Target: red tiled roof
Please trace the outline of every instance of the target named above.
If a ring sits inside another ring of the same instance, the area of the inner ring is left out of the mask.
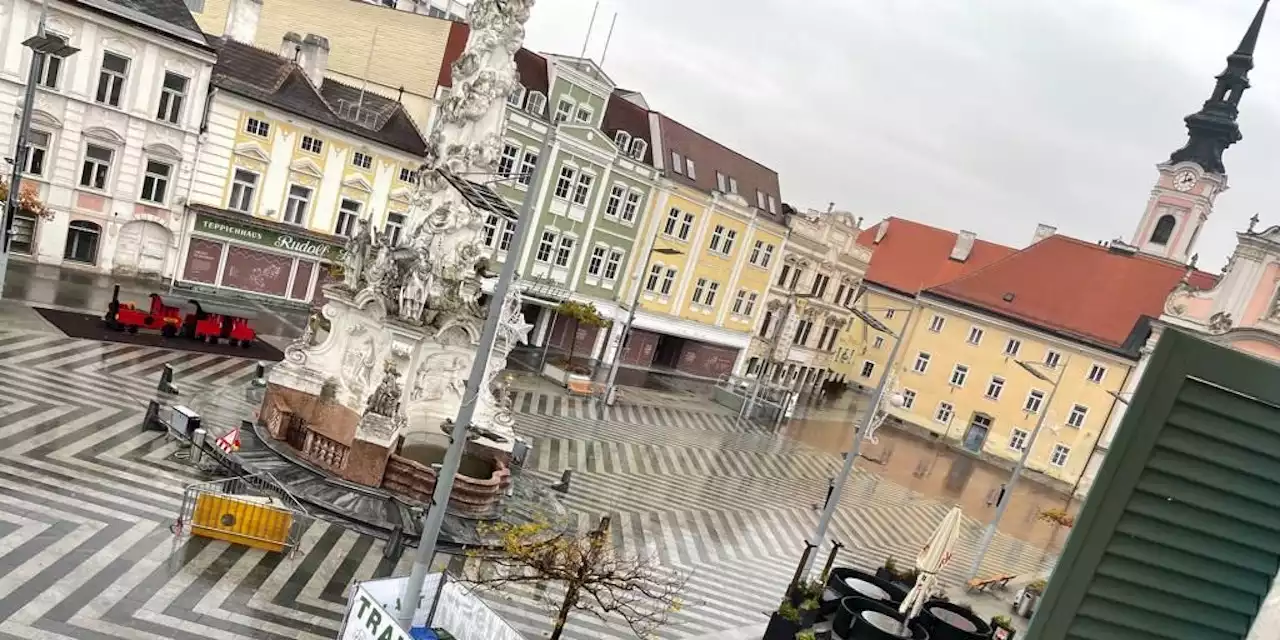
[[[1054,235],[981,269],[929,289],[927,293],[953,300],[1063,335],[1105,347],[1122,348],[1143,316],[1158,317],[1162,313],[1167,296],[1186,274],[1186,267],[1150,256],[1115,251],[1107,247],[1059,235]],[[1193,286],[1212,286],[1217,277],[1196,270],[1189,279]]]
[[[869,282],[911,295],[972,272],[1014,253],[1015,249],[977,239],[968,258],[963,262],[950,259],[958,235],[954,232],[898,218],[889,218],[886,233],[879,243],[874,242],[881,225],[874,225],[860,233],[857,243],[873,249],[871,264],[864,278]]]

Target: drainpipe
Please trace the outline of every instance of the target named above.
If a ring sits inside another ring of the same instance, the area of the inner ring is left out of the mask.
[[[1104,421],[1103,426],[1094,442],[1089,456],[1086,460],[1086,464],[1073,486],[1071,492],[1071,500],[1075,499],[1078,488],[1094,457],[1097,454],[1100,447],[1100,443],[1109,428],[1111,420],[1115,413],[1117,404],[1121,404],[1122,400],[1113,397],[1113,401]],[[1134,370],[1138,367],[1136,362],[1134,366],[1129,368],[1119,388],[1121,390],[1125,389],[1128,385],[1128,381],[1134,374]],[[1139,357],[1141,360],[1141,353]]]

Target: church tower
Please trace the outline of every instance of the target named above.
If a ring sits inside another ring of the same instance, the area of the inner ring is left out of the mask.
[[[1182,263],[1188,262],[1201,230],[1210,215],[1216,196],[1228,187],[1222,152],[1242,138],[1237,121],[1241,97],[1249,86],[1248,73],[1253,67],[1253,56],[1269,0],[1264,0],[1236,51],[1227,58],[1227,68],[1219,75],[1213,93],[1199,111],[1185,118],[1189,138],[1185,145],[1173,153],[1168,161],[1158,166],[1160,175],[1143,216],[1134,234],[1132,244],[1142,252]]]

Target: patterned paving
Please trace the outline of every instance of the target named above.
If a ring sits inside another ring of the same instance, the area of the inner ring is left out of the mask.
[[[299,555],[288,558],[201,539],[176,539],[167,528],[179,509],[183,485],[204,479],[171,456],[175,446],[138,426],[163,364],[173,364],[185,398],[223,386],[240,387],[251,378],[254,363],[226,357],[74,340],[49,334],[0,331],[0,639],[215,638],[333,638],[341,621],[348,582],[407,572],[408,555],[397,566],[382,557],[382,542],[321,521],[306,531]],[[655,396],[633,396],[633,403],[609,408],[544,393],[520,391],[515,399],[520,415],[518,431],[535,444],[530,471],[549,484],[567,467],[576,471],[566,503],[585,525],[605,513],[614,514],[614,542],[624,550],[654,552],[672,569],[692,572],[685,607],[662,636],[677,638],[762,622],[791,574],[802,542],[817,520],[810,504],[820,501],[838,458],[742,424],[709,403],[654,403]],[[843,560],[874,567],[887,555],[911,559],[947,508],[868,474],[860,476],[847,493],[832,535],[851,545]],[[492,597],[495,609],[537,638],[548,626],[539,602],[558,595],[529,588]],[[989,565],[1028,573],[1046,562],[1040,551],[1001,537]],[[627,638],[618,626],[580,615],[570,624],[569,638]],[[968,521],[956,568],[942,578],[952,585],[976,541],[977,524]]]

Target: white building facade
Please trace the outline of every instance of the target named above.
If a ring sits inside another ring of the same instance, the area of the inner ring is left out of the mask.
[[[44,219],[18,213],[11,223],[10,252],[14,257],[108,273],[162,277],[171,276],[178,261],[178,239],[200,139],[200,127],[215,55],[181,0],[162,0],[152,3],[147,13],[100,0],[51,0],[46,31],[64,38],[80,51],[65,59],[50,58],[40,74],[29,138],[31,151],[24,158],[23,188],[34,187],[52,214]],[[21,43],[37,33],[42,3],[35,0],[0,0],[0,110],[13,116],[0,118],[0,140],[6,156],[11,156],[32,52]]]

